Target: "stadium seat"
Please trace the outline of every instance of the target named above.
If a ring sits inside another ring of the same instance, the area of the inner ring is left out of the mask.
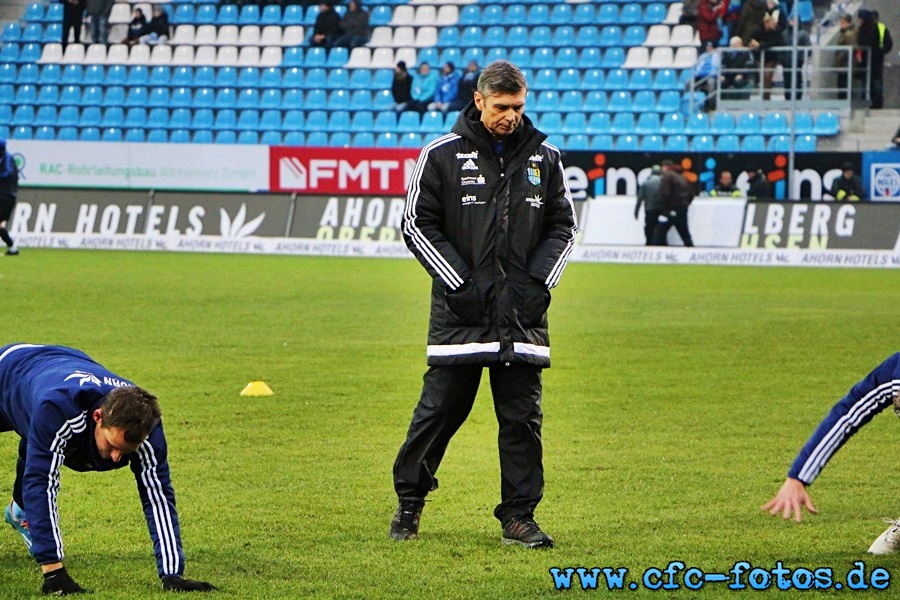
[[[716,112],[713,116],[710,123],[710,132],[717,135],[730,134],[735,131],[735,122],[733,114],[722,112]]]
[[[619,6],[614,2],[607,2],[598,4],[596,18],[595,22],[601,25],[612,25],[620,23]]]
[[[616,138],[615,149],[619,151],[635,151],[639,150],[639,141],[636,135],[621,135]]]
[[[659,113],[651,112],[641,112],[638,117],[635,128],[636,133],[644,135],[654,134],[660,131]]]
[[[631,93],[623,90],[610,93],[608,107],[611,112],[629,112],[633,110],[632,105],[632,98]]]
[[[197,144],[213,144],[215,140],[214,139],[214,134],[211,130],[205,129],[201,129],[199,130],[194,130],[192,137],[192,143]]]
[[[603,55],[602,66],[609,69],[618,68],[623,66],[626,59],[626,55],[624,49],[620,47],[612,47],[606,49]]]
[[[18,80],[14,80],[15,83],[22,84],[32,84],[36,83],[45,84],[51,84],[60,83],[62,76],[62,70],[59,64],[47,64],[40,67],[37,79],[34,78],[34,70],[37,66],[29,64],[24,64],[19,67]],[[3,65],[11,68],[15,72],[16,66],[7,62]]]
[[[214,126],[215,114],[211,108],[200,108],[194,110],[191,121],[190,128],[196,130],[212,130]]]
[[[815,135],[801,135],[795,138],[795,152],[815,152],[817,148],[817,139]]]
[[[592,136],[590,144],[593,151],[608,151],[614,149],[614,139],[612,135],[608,134],[598,134]]]
[[[629,134],[634,132],[636,127],[635,116],[633,113],[625,112],[615,114],[610,125],[609,132],[614,134],[621,135]]]
[[[78,124],[80,128],[91,127],[99,127],[102,117],[101,104],[98,102],[97,104],[87,105],[82,109]]]
[[[560,96],[559,109],[564,112],[573,112],[582,111],[583,99],[581,91],[577,90],[567,90]]]
[[[132,143],[142,143],[146,141],[146,134],[143,128],[135,128],[133,129],[126,129],[124,135],[124,141]]]
[[[783,113],[777,112],[772,113],[768,113],[763,116],[760,131],[763,135],[775,135],[773,136],[786,135],[789,131],[789,124],[787,116]]]
[[[57,121],[57,110],[55,106],[44,105],[39,107],[38,108],[32,123],[34,126],[41,127],[55,126]]]
[[[76,141],[78,138],[78,129],[73,126],[66,126],[64,127],[60,127],[57,133],[57,140],[62,141]]]
[[[667,134],[679,134],[684,131],[685,123],[684,117],[679,113],[671,113],[663,116],[661,123],[660,132]]]
[[[669,9],[661,2],[652,2],[645,7],[643,13],[643,23],[648,24],[653,24],[662,23],[667,20],[668,13]]]
[[[742,135],[759,134],[760,130],[759,118],[757,114],[753,113],[741,113],[736,120],[734,133]]]
[[[260,16],[259,23],[262,26],[267,26],[271,25],[280,26],[282,21],[282,10],[280,5],[276,4],[268,4],[264,6]]]
[[[192,113],[190,109],[186,108],[175,108],[170,112],[169,128],[174,129],[186,129],[191,126],[192,118]]]
[[[741,150],[744,152],[766,152],[765,140],[763,136],[758,134],[754,134],[752,135],[746,135],[743,139],[741,146]]]
[[[606,87],[610,90],[626,90],[629,86],[629,78],[628,71],[621,69],[613,69],[607,73],[606,80]]]
[[[599,36],[598,45],[605,48],[621,46],[622,42],[622,31],[620,26],[616,25],[607,25],[602,28]]]
[[[147,133],[147,137],[146,141],[149,143],[168,143],[168,131],[164,129],[152,129]]]
[[[837,135],[840,131],[840,124],[838,115],[835,113],[829,112],[825,112],[814,116],[813,133],[818,136],[830,136]]]
[[[664,138],[659,135],[645,135],[641,140],[641,150],[649,152],[659,152],[664,150]]]
[[[791,144],[789,135],[772,135],[769,139],[766,145],[768,152],[789,152]]]
[[[33,139],[34,133],[33,127],[24,125],[20,126],[15,126],[10,134],[13,139],[18,139],[22,140],[29,139]]]
[[[691,138],[690,149],[693,152],[713,152],[715,149],[715,137],[708,135],[698,135]]]
[[[576,5],[572,17],[572,22],[577,25],[589,25],[599,21],[599,17],[595,17],[595,9],[592,3],[582,3]],[[507,7],[507,22],[514,25],[514,21],[510,17],[510,10],[513,6]],[[613,20],[608,22],[611,24],[616,22],[615,17]],[[607,4],[602,4],[601,6],[607,6]]]
[[[719,135],[716,141],[716,151],[721,152],[740,152],[740,144],[739,137],[733,134]]]
[[[101,137],[101,141],[108,142],[119,142],[123,141],[124,135],[124,131],[119,127],[104,127],[102,131]]]
[[[65,106],[60,108],[57,118],[57,125],[61,126],[77,126],[79,123],[80,114],[79,107],[75,105]],[[11,115],[5,115],[5,118],[0,117],[0,122],[9,122],[11,119]],[[1,110],[4,107],[0,107]]]
[[[561,132],[570,135],[582,133],[587,130],[587,118],[585,113],[581,112],[570,112],[565,114],[562,125]]]
[[[681,134],[675,134],[673,135],[668,135],[665,141],[664,150],[668,152],[689,152],[689,145],[687,137]]]
[[[709,118],[706,113],[698,112],[689,115],[685,124],[684,131],[688,134],[699,135],[709,133],[710,129],[709,124]]]

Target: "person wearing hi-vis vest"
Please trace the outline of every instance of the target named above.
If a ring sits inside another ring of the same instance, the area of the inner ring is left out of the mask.
[[[838,201],[857,201],[865,199],[865,194],[862,182],[859,176],[855,175],[854,168],[851,163],[844,163],[842,166],[842,175],[834,180],[829,193]]]

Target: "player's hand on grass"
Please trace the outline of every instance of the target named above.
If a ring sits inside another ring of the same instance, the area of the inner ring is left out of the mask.
[[[177,575],[162,576],[162,584],[163,590],[169,591],[188,592],[194,591],[203,592],[218,590],[215,586],[207,582],[193,580],[184,578]]]
[[[811,513],[815,514],[817,511],[812,502],[811,498],[806,491],[805,486],[801,481],[791,478],[787,478],[774,498],[762,505],[761,509],[767,511],[772,515],[776,515],[780,513],[784,519],[789,519],[793,515],[795,522],[801,522],[802,518],[802,508],[806,508]]]
[[[57,595],[62,596],[81,593],[89,593],[71,578],[64,567],[44,574],[44,581],[41,592],[45,595]]]

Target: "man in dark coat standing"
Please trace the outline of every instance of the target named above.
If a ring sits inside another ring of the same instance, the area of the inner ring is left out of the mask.
[[[694,197],[695,193],[689,181],[683,176],[681,165],[676,164],[669,160],[663,160],[662,165],[663,170],[660,183],[659,194],[662,205],[662,211],[658,218],[653,237],[653,245],[661,246],[667,245],[667,235],[670,228],[674,225],[685,246],[692,247],[693,243],[687,221],[688,208]]]
[[[542,440],[542,369],[551,366],[547,318],[551,289],[558,283],[574,243],[576,228],[574,210],[559,152],[523,113],[528,88],[523,73],[508,61],[498,60],[483,69],[473,99],[461,113],[450,133],[438,138],[423,148],[409,183],[403,230],[407,245],[433,279],[426,371],[422,393],[394,467],[394,485],[400,504],[390,526],[390,538],[402,540],[416,539],[426,494],[438,488],[436,473],[451,438],[466,419],[474,402],[484,367],[488,367],[499,431],[501,501],[493,513],[502,525],[502,542],[530,547],[552,547],[553,541],[534,521],[534,512],[543,495]]]
[[[64,0],[62,38],[61,42],[64,50],[68,43],[71,30],[72,31],[74,43],[81,43],[80,37],[85,10],[85,0]]]

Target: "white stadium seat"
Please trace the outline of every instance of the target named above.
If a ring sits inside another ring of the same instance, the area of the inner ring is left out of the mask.
[[[644,45],[644,46],[651,47],[666,46],[670,45],[670,28],[666,25],[653,25],[648,30]]]
[[[253,25],[248,25],[240,28],[240,34],[237,42],[239,46],[256,46],[261,45],[260,40],[261,34],[259,26]]]
[[[247,66],[255,67],[259,65],[261,51],[258,46],[246,46],[240,48],[237,61],[237,65],[242,67]]]
[[[446,26],[457,25],[459,18],[459,10],[457,6],[450,4],[443,4],[438,10],[434,25],[439,26]]]
[[[304,26],[294,25],[292,26],[288,26],[284,28],[280,45],[284,47],[297,46],[302,44],[304,39]],[[263,45],[271,45],[267,43]]]
[[[124,44],[113,44],[107,49],[106,64],[127,64],[129,53],[129,47]]]
[[[190,44],[194,44],[195,32],[195,26],[190,24],[184,24],[176,26],[173,37],[171,41],[172,45]]]
[[[267,46],[262,49],[262,51],[259,62],[259,67],[279,66],[282,62],[283,52],[281,46]]]
[[[218,49],[215,61],[215,66],[219,67],[228,66],[237,66],[239,54],[237,46],[223,46]],[[197,64],[197,57],[195,54],[195,64]]]
[[[263,28],[260,35],[259,43],[263,46],[273,46],[282,44],[282,27],[275,25],[268,25]]]
[[[345,67],[349,69],[358,68],[369,68],[371,65],[372,56],[371,55],[371,49],[364,47],[356,47],[351,50],[348,61]]]
[[[196,28],[194,41],[194,45],[201,46],[208,45],[212,45],[216,44],[217,32],[216,26],[207,24],[205,25],[201,25]]]
[[[415,16],[415,8],[409,5],[399,5],[394,8],[390,25],[395,26],[406,26],[414,24]]]
[[[149,64],[150,58],[150,46],[143,44],[137,44],[132,47],[128,57],[127,65],[145,65]]]
[[[173,50],[171,45],[165,44],[158,44],[153,46],[151,52],[149,62],[150,65],[160,65],[164,66],[170,64],[173,58]]]
[[[418,48],[429,47],[436,46],[438,34],[437,32],[437,28],[432,26],[417,27],[415,38],[413,45]]]
[[[194,63],[195,50],[193,46],[187,45],[179,45],[181,46],[176,46],[172,56],[171,64],[178,66],[186,66],[193,65]]]
[[[85,53],[84,60],[85,64],[104,64],[106,60],[107,50],[107,46],[104,44],[90,44]]]
[[[239,28],[235,25],[224,25],[219,28],[215,44],[221,46],[233,46],[237,45],[239,34]]]
[[[626,69],[644,68],[648,66],[650,61],[650,50],[646,47],[637,46],[629,48],[627,54],[626,59],[622,67]]]
[[[44,45],[42,52],[42,55],[38,62],[41,63],[58,63],[62,61],[63,54],[62,45],[61,43],[49,43]]]
[[[85,52],[85,48],[83,44],[77,44],[71,43],[66,46],[61,63],[68,64],[80,64],[84,62]]]

